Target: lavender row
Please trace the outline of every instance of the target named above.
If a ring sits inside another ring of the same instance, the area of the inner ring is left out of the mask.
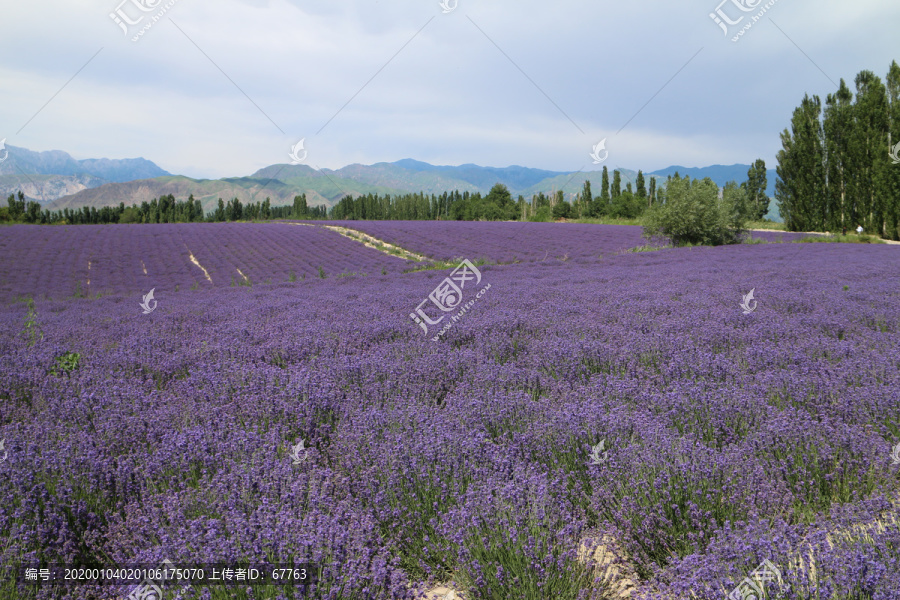
[[[457,221],[334,221],[323,223],[356,229],[384,241],[437,260],[451,260],[462,257],[503,263],[557,261],[594,262],[605,256],[647,244],[640,226],[600,225],[569,223],[542,223],[534,222],[508,223]],[[754,232],[751,237],[773,242],[792,241],[802,238],[804,234],[780,232]]]
[[[90,225],[67,227],[48,227],[20,225],[3,228],[0,240],[0,301],[26,295],[59,298],[83,297],[112,294],[142,294],[154,288],[172,291],[178,288],[222,287],[240,284],[273,283],[322,277],[335,277],[343,274],[376,275],[399,272],[414,267],[415,263],[376,251],[323,228],[276,223],[255,224],[251,223],[166,224],[150,227],[135,225],[115,226]]]

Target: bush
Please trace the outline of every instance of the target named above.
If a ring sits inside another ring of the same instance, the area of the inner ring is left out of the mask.
[[[564,200],[559,202],[554,206],[552,210],[553,219],[567,218],[570,216],[571,210],[571,205],[566,201]]]
[[[643,236],[648,239],[669,238],[674,246],[697,245],[719,245],[739,242],[748,217],[746,193],[737,186],[730,183],[723,194],[723,200],[718,200],[718,187],[710,178],[691,181],[687,175],[683,179],[676,177],[667,182],[666,192],[659,202],[645,212],[643,222]]]

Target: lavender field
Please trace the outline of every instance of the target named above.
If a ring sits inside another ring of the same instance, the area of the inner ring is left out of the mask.
[[[641,238],[641,227],[622,225],[605,225],[601,227],[587,224],[569,223],[548,227],[546,223],[520,222],[498,227],[496,223],[469,221],[349,221],[351,227],[382,240],[421,254],[435,260],[452,260],[460,257],[506,263],[557,260],[591,263],[602,256],[644,245],[647,241]],[[775,242],[799,240],[804,234],[785,232],[755,232],[750,237]],[[331,221],[324,224],[348,227],[347,221]]]
[[[401,259],[362,247],[357,243],[319,227],[292,224],[220,223],[211,227],[193,224],[160,224],[149,229],[138,225],[116,226],[94,225],[48,229],[39,226],[19,225],[4,228],[0,240],[0,255],[7,259],[0,266],[0,300],[26,295],[57,299],[137,292],[165,286],[170,290],[284,282],[290,279],[356,274],[396,273],[414,266]]]
[[[378,252],[326,229],[281,223],[55,227],[19,226],[0,229],[0,459],[0,564],[93,565],[255,563],[315,563],[315,585],[164,587],[165,598],[378,600],[419,598],[440,585],[467,600],[554,599],[722,600],[731,596],[764,560],[778,567],[783,586],[768,585],[764,597],[798,600],[900,599],[900,351],[900,249],[888,245],[784,243],[621,252],[642,244],[638,228],[572,224],[352,222],[364,232],[435,259],[486,259],[462,293],[468,307],[437,341],[439,325],[419,326],[409,316],[451,273]],[[132,588],[41,585],[0,581],[0,598],[122,598]],[[139,304],[151,287],[158,305],[146,315]],[[752,288],[751,311],[740,306]]]

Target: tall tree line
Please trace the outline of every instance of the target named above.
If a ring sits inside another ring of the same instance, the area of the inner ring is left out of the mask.
[[[191,195],[186,201],[176,200],[173,194],[167,195],[127,207],[122,203],[112,207],[83,207],[79,209],[64,209],[56,211],[42,210],[39,203],[27,200],[20,190],[17,195],[10,195],[7,201],[8,206],[0,209],[0,220],[36,224],[109,224],[124,223],[178,223],[296,218],[324,218],[327,212],[324,206],[305,209],[305,194],[303,198],[303,213],[295,213],[297,206],[283,206],[273,207],[269,198],[262,202],[244,204],[236,197],[226,204],[220,197],[217,210],[204,215],[202,204]]]
[[[776,194],[787,229],[796,231],[817,230],[841,231],[862,226],[865,231],[894,240],[900,239],[900,166],[891,159],[892,146],[900,143],[900,66],[893,60],[884,82],[870,70],[861,71],[855,78],[855,96],[842,78],[836,93],[827,95],[824,106],[819,97],[806,95],[793,113],[790,127],[781,133],[782,148],[778,153]]]

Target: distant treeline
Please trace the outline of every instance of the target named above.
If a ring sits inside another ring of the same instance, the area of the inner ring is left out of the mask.
[[[186,201],[176,200],[172,194],[126,207],[123,202],[116,207],[83,207],[79,209],[65,209],[56,211],[42,210],[39,202],[27,201],[20,190],[17,195],[10,195],[7,201],[8,206],[0,208],[0,221],[7,221],[37,224],[107,224],[130,223],[177,223],[280,219],[287,218],[327,218],[327,211],[325,206],[306,209],[305,195],[301,198],[305,217],[296,216],[295,211],[301,197],[296,198],[294,205],[272,207],[269,198],[262,202],[243,204],[237,197],[226,203],[219,198],[217,210],[204,214],[200,201],[191,196]]]
[[[602,173],[601,195],[594,197],[590,181],[585,181],[582,190],[570,204],[562,190],[547,195],[540,193],[527,200],[521,194],[515,201],[505,184],[496,184],[487,194],[453,191],[439,195],[411,194],[394,196],[371,194],[355,197],[345,196],[330,211],[330,218],[341,220],[526,220],[545,221],[561,218],[600,217],[635,218],[654,202],[657,196],[656,178],[650,178],[649,191],[642,171],[638,172],[634,188],[629,181],[622,190],[621,174],[615,170],[611,181],[606,166]]]
[[[501,220],[546,221],[563,218],[637,218],[656,203],[665,201],[664,189],[657,187],[657,177],[645,178],[642,171],[638,171],[634,184],[630,180],[622,188],[622,175],[615,169],[611,178],[605,166],[601,176],[600,195],[594,196],[590,180],[585,180],[581,191],[570,203],[562,190],[546,195],[540,192],[527,201],[521,194],[515,201],[505,184],[497,184],[486,194],[454,191],[428,195],[421,193],[394,195],[367,194],[355,197],[347,195],[329,210],[325,205],[309,207],[305,194],[296,196],[291,206],[272,206],[269,198],[262,202],[243,204],[237,197],[225,203],[220,197],[215,211],[204,214],[201,202],[191,195],[187,200],[176,200],[172,194],[128,207],[123,202],[116,207],[86,207],[53,211],[41,210],[39,202],[27,201],[22,192],[8,197],[8,207],[0,207],[0,221],[49,224],[177,223],[285,219],[385,220]],[[764,162],[758,159],[748,173],[748,180],[741,185],[756,208],[753,215],[759,219],[767,213],[769,199],[765,195],[766,179]]]
[[[900,132],[900,66],[893,60],[884,84],[872,71],[862,70],[855,78],[855,98],[842,78],[836,94],[828,94],[823,107],[820,97],[806,95],[792,117],[790,130],[785,129],[781,135],[782,149],[778,153],[777,179],[775,192],[786,227],[795,231],[839,231],[861,225],[865,231],[895,240],[900,239]]]
[[[589,180],[585,181],[581,191],[570,203],[562,190],[546,195],[540,192],[528,200],[521,195],[515,201],[506,186],[498,183],[486,194],[453,191],[439,195],[411,194],[396,196],[384,195],[345,196],[331,209],[329,216],[333,219],[364,220],[500,220],[547,221],[563,218],[618,218],[633,219],[639,217],[652,205],[665,200],[664,190],[657,187],[657,177],[646,179],[642,171],[638,171],[634,184],[629,180],[622,189],[622,177],[618,170],[613,171],[611,181],[608,170],[604,166],[601,177],[600,194],[595,197]],[[768,210],[769,200],[765,195],[766,181],[765,163],[761,159],[756,161],[748,172],[748,178],[741,186],[753,206],[752,215],[753,219],[762,219]]]

